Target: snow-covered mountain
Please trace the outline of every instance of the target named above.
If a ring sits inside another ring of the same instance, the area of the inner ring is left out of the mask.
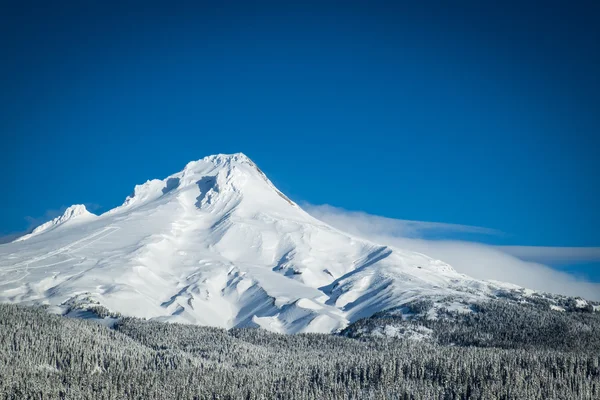
[[[431,299],[439,306],[450,308],[493,297],[502,291],[519,288],[512,285],[476,280],[457,272],[445,263],[420,254],[380,245],[346,234],[312,217],[277,189],[251,160],[242,154],[210,156],[190,163],[181,171],[162,180],[152,180],[138,186],[122,205],[99,216],[93,215],[81,205],[69,207],[64,215],[37,228],[32,233],[0,247],[0,302],[41,303],[65,309],[73,305],[99,304],[112,311],[127,315],[171,321],[225,327],[259,326],[275,332],[332,332],[343,328],[355,320],[420,299]]]

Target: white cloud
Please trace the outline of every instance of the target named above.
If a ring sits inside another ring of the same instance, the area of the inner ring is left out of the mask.
[[[339,223],[344,224],[351,220],[355,230],[365,230],[372,234],[379,234],[406,237],[421,237],[430,233],[440,234],[449,233],[470,233],[490,235],[498,235],[503,234],[496,230],[487,228],[464,225],[443,223],[396,219],[373,215],[362,212],[344,210],[344,209],[328,205],[318,205],[302,204],[304,209],[316,218],[321,219],[332,225]]]
[[[600,261],[600,247],[552,247],[530,246],[499,246],[499,250],[524,260],[543,263],[558,264],[574,264],[586,262],[593,262]]]
[[[327,205],[321,206],[304,205],[304,208],[315,217],[339,229],[378,243],[419,252],[444,261],[451,265],[458,271],[474,278],[509,282],[532,289],[583,297],[600,301],[600,284],[581,280],[568,273],[558,271],[539,262],[553,262],[558,260],[579,262],[600,260],[600,248],[563,248],[519,246],[499,247],[472,242],[449,240],[428,240],[420,238],[430,230],[434,230],[448,234],[462,232],[494,234],[495,231],[470,226],[399,220],[366,214],[361,212],[351,212]]]

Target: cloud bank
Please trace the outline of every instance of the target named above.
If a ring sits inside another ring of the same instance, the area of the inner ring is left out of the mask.
[[[502,233],[492,229],[465,225],[396,219],[368,214],[363,212],[349,211],[329,205],[319,205],[303,204],[302,207],[313,216],[326,222],[334,226],[338,224],[345,226],[350,223],[355,231],[365,231],[370,234],[401,237],[421,238],[428,234],[472,233],[476,234],[493,235],[498,235]]]
[[[315,217],[339,229],[374,242],[400,248],[416,251],[441,260],[453,266],[457,271],[478,279],[505,281],[536,290],[582,297],[594,300],[600,300],[600,284],[579,279],[570,274],[556,270],[544,264],[556,262],[583,262],[600,260],[600,248],[546,247],[518,246],[493,246],[474,242],[451,240],[434,240],[424,239],[432,233],[449,235],[456,233],[498,234],[499,232],[483,228],[459,225],[392,219],[343,209],[326,205],[317,206],[305,204],[304,209]]]

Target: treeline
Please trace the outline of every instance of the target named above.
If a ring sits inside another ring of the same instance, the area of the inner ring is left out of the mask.
[[[89,321],[49,315],[42,309],[0,304],[0,399],[525,399],[600,399],[600,349],[583,353],[531,348],[527,350],[447,346],[416,341],[379,338],[357,340],[339,336],[310,334],[286,336],[255,329],[231,330],[154,322],[124,317],[112,330]]]
[[[430,340],[438,344],[449,345],[487,347],[497,347],[507,349],[545,349],[572,352],[600,352],[600,312],[594,312],[592,307],[578,307],[564,308],[570,311],[554,311],[547,303],[536,302],[521,304],[508,300],[496,300],[470,305],[473,312],[467,313],[438,310],[436,320],[425,317],[434,304],[429,301],[418,301],[406,306],[406,313],[414,316],[406,320],[401,314],[393,312],[381,312],[372,317],[358,321],[347,328],[342,334],[354,338],[370,336],[374,333],[384,333],[385,327],[391,326],[398,330],[408,332],[407,337],[412,332],[419,332],[420,326],[430,330]]]

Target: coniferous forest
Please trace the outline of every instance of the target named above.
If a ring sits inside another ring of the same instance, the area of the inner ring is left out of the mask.
[[[121,318],[110,328],[89,320],[67,318],[49,314],[42,308],[0,304],[0,399],[596,399],[600,398],[600,313],[591,311],[557,312],[534,306],[525,307],[499,301],[478,306],[477,313],[462,315],[449,313],[447,318],[430,321],[404,321],[400,318],[378,316],[357,322],[339,335],[308,334],[296,335],[279,335],[256,329],[222,329]],[[397,330],[429,332],[423,339],[391,338],[372,333],[385,324],[393,324]]]

